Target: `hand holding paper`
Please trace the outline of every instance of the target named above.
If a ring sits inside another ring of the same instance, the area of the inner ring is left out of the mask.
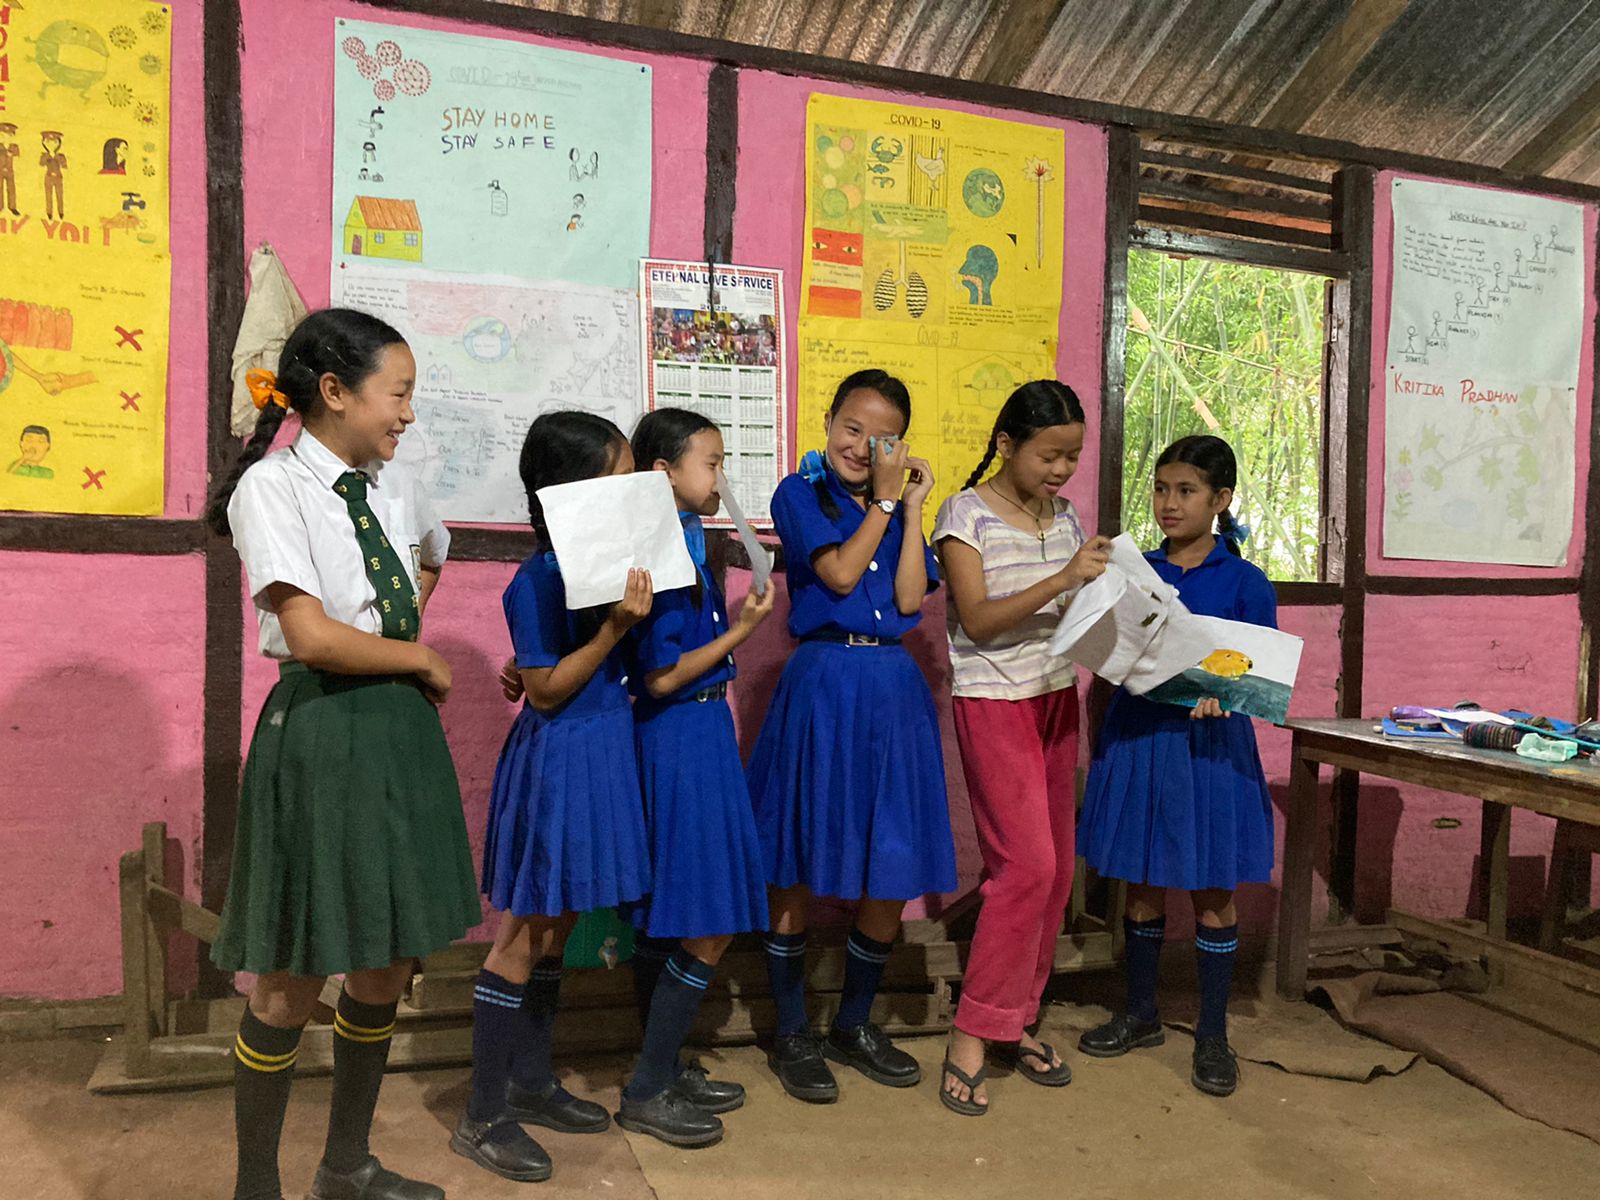
[[[663,472],[647,471],[624,475],[602,477],[544,488],[537,492],[553,548],[560,565],[568,609],[575,610],[619,602],[628,595],[630,567],[649,572],[649,585],[656,592],[692,586],[697,574],[688,552],[669,481]]]

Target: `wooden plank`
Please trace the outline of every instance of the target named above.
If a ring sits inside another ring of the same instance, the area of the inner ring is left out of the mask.
[[[1427,577],[1379,574],[1368,574],[1366,590],[1368,594],[1423,596],[1464,595],[1486,595],[1548,596],[1579,595],[1583,586],[1579,579],[1570,577],[1544,577],[1503,579],[1464,576],[1450,577]]]
[[[1305,218],[1327,224],[1332,218],[1332,199],[1316,200],[1298,199],[1252,192],[1232,191],[1172,182],[1141,172],[1138,183],[1141,197],[1154,196],[1233,211],[1257,212]]]
[[[493,562],[519,563],[533,552],[536,541],[530,528],[495,528],[451,527],[450,557],[452,561]]]
[[[1320,106],[1344,85],[1360,63],[1406,9],[1408,0],[1363,0],[1358,4],[1352,4],[1343,19],[1318,45],[1256,123],[1264,128],[1294,131],[1301,129]]]
[[[204,528],[198,520],[80,515],[56,515],[0,513],[0,550],[90,554],[95,553],[149,556],[183,555],[200,551],[204,543]]]
[[[1157,151],[1146,148],[1141,150],[1140,158],[1141,164],[1190,172],[1199,175],[1260,183],[1318,195],[1332,197],[1333,187],[1329,182],[1283,172],[1250,167],[1234,161],[1196,157],[1187,155]]]
[[[144,944],[146,956],[146,1006],[151,1028],[157,1037],[166,1033],[166,997],[169,930],[161,927],[150,904],[150,889],[164,885],[166,828],[163,822],[149,822],[142,826],[142,862],[146,884],[141,907],[145,929]]]
[[[1318,768],[1299,753],[1300,737],[1297,733],[1291,753],[1289,790],[1285,829],[1278,931],[1277,991],[1281,998],[1298,1001],[1304,998],[1308,968],[1310,919],[1314,860],[1317,837],[1316,813],[1318,785]]]
[[[1488,937],[1480,929],[1464,923],[1437,920],[1390,908],[1386,920],[1402,932],[1435,940],[1455,951],[1477,956],[1503,969],[1509,977],[1516,974],[1557,982],[1589,994],[1600,996],[1600,969],[1562,959],[1541,951]]]
[[[1308,945],[1310,955],[1334,954],[1343,951],[1398,944],[1402,939],[1399,931],[1388,925],[1367,925],[1345,924],[1312,929],[1309,934]]]
[[[1256,222],[1195,211],[1148,204],[1141,201],[1137,210],[1137,218],[1141,224],[1220,234],[1234,239],[1257,240],[1268,244],[1331,251],[1333,242],[1331,233]]]
[[[126,853],[119,859],[119,891],[123,995],[124,1055],[129,1073],[142,1074],[149,1071],[151,1028],[149,1015],[148,956],[146,947],[147,927],[144,900],[146,881],[142,850]]]
[[[704,205],[703,255],[708,263],[731,263],[733,258],[733,232],[737,193],[738,123],[738,71],[727,63],[718,63],[712,69],[708,80],[705,199]]]
[[[1507,910],[1507,890],[1511,820],[1511,807],[1486,800],[1482,806],[1482,820],[1480,832],[1479,877],[1479,918],[1485,922],[1489,936],[1503,940],[1506,934]]]
[[[1137,201],[1137,163],[1139,148],[1138,136],[1126,128],[1113,128],[1107,132],[1108,173],[1102,318],[1102,387],[1098,428],[1099,482],[1095,528],[1102,534],[1113,535],[1121,529],[1125,417],[1126,349],[1128,311],[1127,282],[1129,242]]]
[[[1337,583],[1309,582],[1294,582],[1276,581],[1274,587],[1279,607],[1291,606],[1306,607],[1331,607],[1340,603],[1342,590]]]
[[[1579,597],[1580,627],[1580,660],[1578,666],[1577,710],[1583,719],[1592,719],[1600,714],[1600,470],[1594,469],[1593,464],[1600,463],[1600,371],[1596,371],[1591,394],[1591,422],[1589,431],[1590,465],[1586,487],[1584,552]],[[1595,362],[1600,362],[1600,322],[1595,322],[1591,330],[1591,342]],[[1600,272],[1595,272],[1594,293],[1600,303]]]
[[[165,927],[164,934],[173,929],[178,929],[208,945],[216,941],[220,932],[220,916],[163,887],[151,886],[148,890],[148,902],[152,912]]]
[[[1189,255],[1338,277],[1348,273],[1349,255],[1337,251],[1321,251],[1297,247],[1247,241],[1168,229],[1139,227],[1130,232],[1129,243],[1132,247],[1179,255]]]

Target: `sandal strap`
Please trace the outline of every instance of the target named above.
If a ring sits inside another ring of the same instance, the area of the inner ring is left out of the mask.
[[[1019,1044],[1017,1054],[1019,1058],[1034,1059],[1043,1063],[1047,1069],[1052,1070],[1058,1069],[1058,1065],[1053,1062],[1055,1054],[1053,1046],[1049,1043],[1041,1042],[1038,1050]]]
[[[987,1064],[980,1066],[976,1072],[970,1076],[946,1058],[942,1069],[945,1074],[954,1076],[957,1080],[969,1088],[974,1089],[983,1084],[987,1077]]]

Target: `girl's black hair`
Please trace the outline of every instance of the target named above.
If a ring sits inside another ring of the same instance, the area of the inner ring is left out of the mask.
[[[375,316],[348,308],[329,308],[308,314],[287,338],[280,355],[276,386],[303,421],[314,417],[322,407],[321,379],[330,373],[347,389],[356,390],[379,367],[385,347],[406,342],[398,330]],[[227,505],[245,471],[268,452],[287,411],[273,402],[261,409],[254,431],[208,503],[203,517],[213,531],[222,536],[230,535]]]
[[[615,424],[600,416],[577,410],[544,413],[532,422],[520,455],[519,472],[526,491],[531,524],[539,551],[548,553],[552,548],[537,491],[546,487],[599,477],[610,472],[628,441]],[[604,605],[572,612],[570,625],[575,647],[587,644],[598,632],[612,606]]]
[[[1190,465],[1199,473],[1213,490],[1235,489],[1237,484],[1237,460],[1231,447],[1223,439],[1210,435],[1191,435],[1179,439],[1165,449],[1156,462],[1156,468],[1176,464]],[[1217,515],[1217,530],[1228,550],[1236,556],[1241,556],[1237,522],[1229,507]]]
[[[1085,423],[1085,413],[1079,398],[1069,386],[1054,379],[1028,381],[1016,389],[1005,402],[997,417],[983,457],[964,485],[969,490],[983,479],[997,452],[997,437],[1005,433],[1017,448],[1043,430],[1055,426]]]
[[[699,413],[676,407],[662,407],[644,415],[635,428],[631,441],[636,471],[652,470],[654,462],[661,460],[671,465],[676,464],[687,450],[689,441],[697,434],[707,430],[719,430],[717,423]],[[697,609],[703,599],[703,589],[698,572],[691,588],[691,598]]]
[[[900,412],[904,421],[902,435],[909,430],[912,415],[909,391],[903,381],[879,368],[867,368],[855,372],[844,378],[837,387],[828,412],[829,417],[836,416],[851,392],[862,389],[875,391]],[[839,517],[839,509],[823,478],[813,484],[823,513],[832,521]]]
[[[685,452],[691,439],[700,432],[720,429],[715,421],[699,413],[676,407],[662,407],[644,415],[635,428],[631,441],[636,470],[649,470],[658,459],[675,465]]]

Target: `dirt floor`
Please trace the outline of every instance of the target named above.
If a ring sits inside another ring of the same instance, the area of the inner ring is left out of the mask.
[[[394,1074],[386,1082],[372,1144],[387,1164],[442,1185],[453,1199],[576,1195],[673,1200],[768,1197],[850,1200],[946,1195],[1184,1200],[1189,1197],[1341,1198],[1474,1196],[1552,1198],[1591,1194],[1600,1173],[1600,1144],[1517,1116],[1485,1094],[1430,1064],[1346,1031],[1320,1010],[1301,1004],[1281,1011],[1259,1007],[1235,1020],[1235,1045],[1281,1062],[1296,1055],[1320,1073],[1296,1074],[1247,1060],[1241,1090],[1227,1101],[1201,1096],[1188,1084],[1191,1039],[1175,1030],[1164,1047],[1108,1062],[1068,1054],[1077,1076],[1069,1088],[1052,1091],[1002,1073],[991,1077],[992,1113],[981,1119],[961,1119],[939,1107],[935,1090],[942,1038],[903,1042],[923,1063],[925,1081],[915,1089],[892,1091],[852,1074],[843,1077],[839,1104],[806,1107],[784,1096],[754,1047],[704,1055],[717,1074],[742,1081],[751,1092],[746,1108],[727,1117],[728,1137],[715,1148],[687,1153],[614,1129],[601,1136],[544,1136],[558,1167],[545,1185],[517,1185],[491,1177],[447,1150],[448,1131],[466,1097],[464,1069]],[[10,1200],[182,1200],[230,1196],[233,1161],[231,1092],[224,1089],[103,1099],[84,1090],[101,1048],[95,1041],[0,1043],[0,1196]],[[283,1166],[287,1197],[303,1197],[319,1156],[329,1094],[327,1078],[298,1082],[286,1126]],[[570,1089],[614,1105],[626,1061],[596,1057],[564,1067]],[[1053,1005],[1043,1036],[1068,1047],[1101,1009]],[[1372,1071],[1370,1083],[1327,1077]]]

